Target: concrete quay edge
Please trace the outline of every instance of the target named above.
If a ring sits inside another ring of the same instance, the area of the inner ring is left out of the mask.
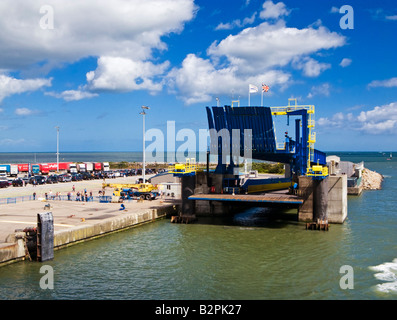
[[[69,229],[56,231],[54,233],[54,250],[57,250],[115,233],[127,230],[138,226],[156,221],[177,213],[179,209],[179,204],[172,204],[161,207],[145,209],[138,212],[126,213],[121,216],[112,217],[96,223],[77,226]],[[0,244],[0,267],[16,262],[27,259],[24,232],[16,232],[10,234],[7,238],[7,242]]]

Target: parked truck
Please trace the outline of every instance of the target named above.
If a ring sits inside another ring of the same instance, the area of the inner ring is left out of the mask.
[[[69,174],[70,173],[77,173],[77,167],[75,163],[70,163],[68,167]]]
[[[107,162],[103,162],[102,165],[102,171],[106,172],[110,170],[109,163]]]
[[[78,171],[79,172],[81,173],[86,172],[86,165],[85,163],[81,163],[77,165]]]
[[[16,177],[18,174],[19,173],[18,166],[17,164],[11,164],[10,169],[10,176]]]
[[[90,172],[94,171],[94,164],[91,162],[85,162],[86,167],[86,171],[89,172]]]
[[[35,164],[31,166],[31,169],[32,173],[36,175],[41,173],[41,169],[39,164]]]
[[[5,173],[6,175],[9,174],[10,170],[10,164],[3,164],[5,165],[0,165],[0,171],[1,173]]]
[[[39,164],[40,168],[41,174],[49,174],[50,170],[49,164],[47,163],[41,163],[43,164]]]

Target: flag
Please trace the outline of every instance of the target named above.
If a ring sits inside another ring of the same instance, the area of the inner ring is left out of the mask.
[[[254,86],[256,85],[249,84],[249,93],[254,93],[258,92],[258,87]]]
[[[264,84],[262,84],[262,92],[268,92],[269,88],[270,87]]]

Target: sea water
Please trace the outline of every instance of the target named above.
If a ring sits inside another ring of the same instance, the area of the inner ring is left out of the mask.
[[[342,225],[331,225],[329,232],[305,230],[305,225],[289,218],[289,214],[273,216],[267,209],[251,209],[228,218],[202,218],[195,224],[171,224],[169,220],[163,220],[56,251],[54,260],[43,263],[24,261],[0,268],[0,299],[121,299],[138,300],[187,299],[191,300],[232,299],[256,300],[271,299],[397,299],[396,275],[397,271],[397,163],[396,158],[388,161],[389,153],[331,153],[341,156],[342,160],[357,162],[364,161],[365,167],[385,175],[382,190],[364,191],[362,196],[348,196],[348,218]],[[45,290],[40,287],[40,279],[44,276],[39,270],[44,264],[53,268],[54,288]],[[348,275],[354,286],[350,289],[340,285]],[[118,161],[111,157],[109,152],[105,161]],[[101,161],[94,157],[82,161]],[[347,265],[352,272],[349,276],[345,271]]]

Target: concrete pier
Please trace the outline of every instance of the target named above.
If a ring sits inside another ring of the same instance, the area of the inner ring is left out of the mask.
[[[326,184],[319,184],[318,181],[313,181],[311,177],[303,176],[299,177],[299,187],[298,194],[304,199],[304,203],[300,207],[298,211],[298,220],[302,222],[310,222],[318,220],[316,219],[326,220],[330,223],[340,224],[344,222],[347,216],[347,175],[341,175],[339,176],[328,176]]]
[[[0,215],[0,266],[10,263],[26,259],[27,255],[25,240],[26,233],[21,231],[28,227],[36,227],[37,221],[37,213],[43,212],[44,205],[49,203],[54,217],[54,246],[55,250],[131,228],[146,223],[169,216],[179,214],[180,204],[169,203],[159,200],[139,202],[133,201],[124,203],[126,210],[120,211],[120,203],[77,202],[73,201],[52,201],[44,202],[36,200],[14,204],[2,205],[1,207],[3,214]]]

